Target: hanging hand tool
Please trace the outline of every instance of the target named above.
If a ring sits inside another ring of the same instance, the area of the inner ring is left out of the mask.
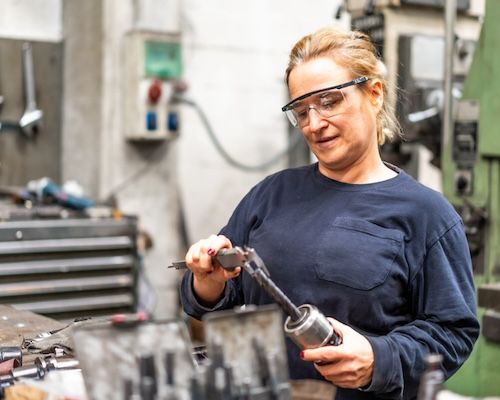
[[[270,275],[264,263],[255,250],[249,247],[236,247],[229,249],[221,249],[214,257],[223,269],[232,270],[240,265],[270,296],[283,310],[288,316],[285,322],[284,327],[286,335],[290,338],[302,349],[316,348],[328,345],[340,345],[342,341],[341,337],[336,333],[328,319],[314,305],[306,304],[297,307],[291,301],[270,278]],[[187,267],[186,262],[175,262],[168,268],[182,269]]]
[[[38,132],[43,115],[42,110],[38,109],[37,106],[35,94],[35,83],[33,63],[32,48],[30,43],[24,43],[22,47],[22,60],[26,108],[19,122],[19,126],[24,134],[29,137],[32,136]]]

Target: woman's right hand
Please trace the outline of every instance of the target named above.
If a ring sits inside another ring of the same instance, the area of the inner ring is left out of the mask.
[[[231,248],[232,244],[229,239],[222,235],[211,235],[210,237],[201,240],[191,246],[186,255],[185,260],[188,267],[193,273],[194,277],[193,282],[193,288],[197,296],[206,303],[216,303],[220,298],[225,287],[225,282],[238,276],[241,271],[240,266],[233,271],[228,271],[224,269],[215,261],[214,257],[221,248]]]

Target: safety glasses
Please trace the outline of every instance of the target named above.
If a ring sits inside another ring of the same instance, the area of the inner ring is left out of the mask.
[[[370,79],[365,76],[363,76],[342,84],[310,92],[298,97],[287,104],[282,108],[292,125],[302,127],[308,126],[309,122],[309,113],[312,108],[317,111],[322,117],[327,118],[344,113],[348,107],[348,102],[343,91],[343,89],[363,83]]]

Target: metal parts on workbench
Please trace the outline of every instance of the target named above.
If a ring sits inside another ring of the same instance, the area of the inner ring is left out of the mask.
[[[48,372],[55,370],[60,370],[79,369],[79,361],[70,357],[57,357],[49,356],[47,357],[37,357],[32,364],[22,366],[14,369],[8,374],[0,376],[0,387],[2,389],[14,384],[17,380],[25,378],[36,379],[42,379]]]
[[[195,348],[197,355],[193,354],[193,347],[185,323],[179,320],[153,321],[134,319],[130,317],[114,318],[110,324],[88,325],[75,328],[74,333],[75,352],[79,360],[89,399],[96,400],[291,400],[281,310],[274,305],[261,307],[248,307],[244,310],[228,310],[208,315],[205,328],[207,346],[202,358],[200,348]]]
[[[10,346],[6,347],[0,347],[0,363],[13,359],[17,361],[19,365],[22,365],[22,351],[21,347],[17,346]]]
[[[110,324],[89,325],[77,327],[74,331],[75,350],[81,366],[89,399],[96,400],[140,400],[189,399],[189,378],[198,370],[191,353],[191,341],[185,323],[179,320],[157,321],[153,322],[145,320],[141,317],[122,316],[124,318],[113,318]],[[114,366],[111,368],[104,368],[100,366]]]
[[[243,310],[229,310],[209,313],[204,318],[207,346],[208,362],[204,363],[204,386],[199,398],[205,400],[244,400],[248,399],[277,400],[291,400],[291,391],[288,374],[285,344],[281,321],[283,313],[274,305],[257,307],[247,307]]]

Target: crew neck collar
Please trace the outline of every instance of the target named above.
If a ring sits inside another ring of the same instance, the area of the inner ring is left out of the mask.
[[[339,190],[350,191],[359,191],[370,190],[393,186],[399,183],[403,179],[404,171],[392,164],[385,162],[384,163],[387,167],[396,172],[397,174],[396,176],[382,181],[377,182],[356,184],[354,183],[347,183],[335,180],[324,175],[319,171],[319,165],[317,161],[316,163],[312,165],[314,172],[315,179],[320,183],[331,187]]]

